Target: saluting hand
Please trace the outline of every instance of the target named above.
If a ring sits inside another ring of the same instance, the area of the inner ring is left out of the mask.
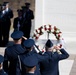
[[[62,49],[58,46],[54,46],[54,49],[58,50]]]
[[[26,40],[27,40],[27,38],[23,36],[21,37]]]

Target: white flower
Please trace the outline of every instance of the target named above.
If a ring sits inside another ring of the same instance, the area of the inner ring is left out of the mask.
[[[44,33],[45,32],[43,27],[42,32]]]
[[[40,39],[38,38],[45,33],[45,35],[48,31],[50,35],[50,33],[55,34],[54,36],[55,36],[57,40],[63,39],[62,38],[62,34],[60,30],[61,29],[59,29],[55,26],[53,26],[49,24],[47,25],[42,26],[34,31],[34,34],[37,35],[33,37],[36,39]],[[49,31],[51,30],[51,32]],[[50,28],[51,26],[51,29]]]
[[[39,34],[40,32],[40,30],[36,30],[38,31]]]
[[[54,32],[54,28],[51,28],[51,32]]]
[[[57,28],[56,33],[59,33],[61,31],[58,29]]]
[[[34,30],[34,34],[37,34],[36,30],[35,32]]]

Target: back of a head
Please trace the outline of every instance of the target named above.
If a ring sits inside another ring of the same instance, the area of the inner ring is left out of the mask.
[[[28,9],[30,7],[30,3],[28,2],[26,2],[25,5]]]
[[[9,4],[9,2],[2,2],[5,4]]]
[[[51,46],[52,48],[53,44],[50,39],[48,39],[45,45],[50,48]]]
[[[5,10],[6,9],[6,5],[4,4],[2,4],[2,10]]]
[[[38,63],[38,59],[33,53],[32,55],[26,56],[23,61],[24,65],[27,67],[31,68],[37,65]]]
[[[9,2],[3,2],[3,5],[4,3],[6,7],[9,7]]]
[[[31,4],[28,2],[26,2],[25,5],[28,6]]]
[[[18,14],[20,12],[22,12],[22,9],[17,9]]]
[[[11,35],[11,37],[15,40],[22,38],[23,34],[23,32],[21,31],[14,31]]]
[[[24,41],[23,44],[25,48],[29,48],[33,47],[33,46],[35,43],[33,39],[28,39]]]
[[[18,16],[22,16],[23,12],[22,9],[19,9],[17,10]]]

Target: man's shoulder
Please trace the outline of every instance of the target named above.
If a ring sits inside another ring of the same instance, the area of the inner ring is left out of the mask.
[[[11,8],[8,9],[9,12],[13,12]]]
[[[13,44],[12,46],[5,47],[7,48],[5,49],[6,51],[10,50],[14,48]]]
[[[33,10],[29,9],[29,12],[33,12]]]

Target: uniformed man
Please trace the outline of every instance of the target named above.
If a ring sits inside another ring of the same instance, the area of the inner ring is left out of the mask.
[[[2,30],[1,21],[1,17],[2,9],[2,5],[0,3],[0,48],[2,45]]]
[[[23,17],[25,21],[24,26],[23,24],[23,29],[24,35],[27,39],[28,38],[30,37],[30,33],[32,25],[32,20],[34,19],[34,15],[32,10],[30,8],[29,10],[30,4],[31,3],[25,3],[25,10],[24,8],[25,11],[23,13]]]
[[[38,60],[36,56],[34,55],[28,55],[30,56],[26,56],[23,61],[25,69],[26,69],[26,73],[23,75],[35,75],[35,71],[37,67],[35,66],[38,64]]]
[[[21,8],[23,12],[23,14],[24,14],[26,6],[21,6]]]
[[[3,64],[4,58],[1,54],[0,57],[0,75],[8,75],[3,69]]]
[[[5,14],[5,18],[4,16],[5,22],[6,23],[2,26],[6,29],[3,30],[4,36],[3,45],[6,46],[8,44],[9,40],[9,35],[11,24],[11,18],[13,18],[13,12],[9,7],[9,2],[5,2],[3,3],[5,6],[5,12],[4,10]]]
[[[22,18],[23,13],[24,12],[20,9],[17,10],[18,13],[18,17],[14,18],[13,26],[14,30],[18,30],[22,31],[23,21],[23,16]]]
[[[9,3],[8,2],[4,2],[2,6],[2,10],[0,16],[0,23],[1,25],[0,30],[1,34],[0,39],[3,47],[4,45],[4,48],[7,44],[9,40],[9,33],[11,24],[11,20],[9,20],[13,17],[13,13],[12,10],[8,7]]]
[[[0,40],[1,44],[0,42],[1,46],[0,44],[1,47],[4,46],[5,35],[6,35],[4,30],[6,29],[5,24],[6,24],[6,20],[5,16],[6,18],[5,13],[5,8],[6,10],[5,4],[2,4],[1,8],[0,17]]]
[[[59,47],[60,46],[53,46],[53,42],[52,44],[51,40],[48,40],[46,43],[45,49],[47,50],[45,51],[51,51],[52,55],[51,53],[51,59],[49,60],[47,59],[40,63],[40,67],[41,75],[59,75],[59,65],[58,65],[60,60],[61,60],[65,59],[69,57],[69,55],[64,49]],[[58,50],[62,53],[60,54],[59,52],[58,54]],[[56,51],[54,51],[55,48]]]
[[[2,10],[2,4],[0,4],[0,14]]]
[[[35,45],[35,43],[33,39],[28,39],[23,42],[24,47],[26,50],[26,52],[24,54],[20,55],[21,60],[22,64],[22,71],[23,75],[25,75],[26,71],[25,72],[26,68],[24,66],[25,64],[23,60],[26,60],[24,59],[30,56],[31,57],[32,56],[36,57],[37,61],[38,59],[38,64],[36,64],[35,68],[36,66],[36,70],[34,67],[34,71],[32,73],[35,75],[41,75],[40,72],[39,62],[44,61],[42,60],[50,59],[50,53],[48,54],[49,53],[45,53],[42,55],[41,53],[39,54],[36,52],[34,47]],[[31,59],[30,62],[27,63],[32,63]],[[32,68],[29,69],[32,70]],[[32,59],[33,61],[33,58]]]
[[[10,75],[20,75],[21,73],[19,64],[18,55],[22,53],[24,53],[24,51],[25,51],[21,45],[22,41],[23,32],[19,31],[16,31],[11,34],[12,39],[13,37],[14,43],[13,45],[6,48],[4,54],[4,61],[3,65],[5,72],[9,73],[7,74]],[[9,62],[9,63],[8,64],[8,62]]]

